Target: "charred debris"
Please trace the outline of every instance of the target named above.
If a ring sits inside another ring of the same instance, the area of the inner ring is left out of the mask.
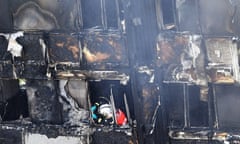
[[[62,144],[68,143],[75,144],[138,144],[222,143],[226,144],[240,143],[240,114],[238,108],[240,101],[239,48],[240,4],[239,0],[97,0],[41,0],[0,0],[0,105],[0,143],[7,144],[53,144],[57,143]]]

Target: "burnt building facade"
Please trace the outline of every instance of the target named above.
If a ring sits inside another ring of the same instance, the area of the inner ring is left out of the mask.
[[[240,86],[239,65],[239,14],[240,1],[234,0],[109,0],[0,0],[0,91],[0,114],[1,118],[0,131],[0,143],[7,144],[63,144],[67,143],[76,144],[138,144],[223,143],[239,143],[240,138],[240,115],[238,111]]]

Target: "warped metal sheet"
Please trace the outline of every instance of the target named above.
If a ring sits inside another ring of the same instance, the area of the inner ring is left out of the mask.
[[[69,0],[67,3],[63,0],[32,0],[34,1],[25,0],[21,1],[17,0],[11,0],[10,3],[11,11],[13,12],[13,16],[14,28],[19,30],[58,30],[58,29],[71,31],[80,29],[79,20],[79,7],[80,5],[78,0]]]
[[[78,39],[78,35],[62,34],[55,34],[53,33],[49,35],[48,44],[49,60],[50,64],[56,64],[60,63],[64,64],[80,64],[80,57],[81,59],[80,52],[80,43]]]
[[[214,38],[206,38],[205,40],[208,63],[208,74],[211,80],[210,81],[218,83],[232,83],[239,80],[239,65],[238,61],[237,44],[233,42],[231,37],[216,37]]]
[[[86,63],[87,67],[92,67],[98,69],[106,69],[113,68],[119,66],[128,66],[128,53],[126,48],[125,41],[124,37],[121,36],[116,34],[108,34],[106,35],[98,33],[87,33],[89,34],[84,35],[82,40],[83,46],[83,54],[84,62]]]
[[[201,36],[197,35],[184,34],[171,32],[160,33],[157,39],[157,43],[156,50],[157,58],[156,62],[157,66],[161,67],[162,66],[166,67],[166,71],[165,78],[166,81],[183,81],[196,83],[202,85],[206,85],[207,83],[205,75],[205,58],[202,48],[202,40]]]

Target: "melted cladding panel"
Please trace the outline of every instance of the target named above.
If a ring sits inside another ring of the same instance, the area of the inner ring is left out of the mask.
[[[210,63],[215,63],[219,64],[232,65],[233,47],[236,47],[236,43],[235,45],[230,38],[210,38],[205,40],[206,44],[208,59]]]
[[[58,97],[56,92],[55,83],[54,81],[40,80],[36,81],[29,81],[27,84],[26,89],[28,98],[29,112],[30,117],[33,122],[39,123],[56,124],[60,124],[62,123],[61,110],[60,104],[58,100]]]
[[[128,66],[128,54],[127,49],[125,43],[125,38],[117,34],[108,34],[106,35],[98,33],[89,33],[85,35],[84,36],[82,40],[83,46],[83,55],[84,61],[88,68],[92,68],[91,67],[99,69],[103,69],[114,68],[118,66]]]
[[[89,127],[89,123],[88,123],[90,115],[90,113],[88,109],[88,104],[86,88],[86,83],[83,83],[83,81],[61,80],[58,83],[58,87],[56,87],[58,90],[58,101],[61,103],[62,107],[61,113],[62,115],[63,122],[65,126],[78,126],[82,132],[83,133],[89,133],[88,129],[86,127]],[[84,126],[85,128],[86,129],[82,129]],[[80,90],[75,90],[77,89],[82,89]]]
[[[231,38],[207,38],[205,41],[206,45],[208,61],[208,68],[207,72],[210,77],[211,81],[214,82],[220,83],[222,82],[229,83],[233,83],[235,79],[236,80],[237,80],[236,76],[238,72],[237,71],[238,63],[234,60],[238,57],[237,56],[235,52],[237,51],[237,44],[233,43]]]
[[[79,21],[79,7],[80,5],[78,0],[69,0],[67,3],[63,0],[50,0],[52,1],[44,0],[35,0],[31,1],[27,0],[17,1],[19,0],[14,0],[10,2],[11,10],[13,13],[13,21],[15,29],[22,30],[59,30],[59,29],[63,30],[72,31],[77,30],[80,28]]]
[[[156,49],[157,53],[157,65],[170,64],[174,63],[176,64],[180,64],[181,62],[181,56],[183,52],[184,54],[184,49],[188,47],[189,39],[190,38],[186,35],[177,35],[176,33],[166,32],[168,33],[163,33],[158,36],[157,41],[157,45]]]
[[[193,35],[177,33],[170,32],[160,33],[157,39],[156,51],[157,57],[156,63],[158,67],[164,66],[167,69],[165,75],[165,80],[168,81],[184,81],[193,82],[201,85],[205,85],[207,82],[206,83],[205,72],[205,61],[201,43],[202,43],[202,39],[201,36],[197,35]]]
[[[64,65],[69,66],[70,66],[69,69],[71,69],[71,65],[73,68],[74,66],[78,67],[80,66],[81,56],[81,47],[80,42],[77,35],[63,34],[50,34],[48,40],[48,46],[49,60],[50,64],[56,65],[57,67],[58,68],[64,70]]]

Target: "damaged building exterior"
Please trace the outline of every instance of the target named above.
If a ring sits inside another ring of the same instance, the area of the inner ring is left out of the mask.
[[[0,144],[199,144],[235,144],[240,143],[240,115],[239,111],[240,97],[239,45],[240,25],[240,0],[66,0],[0,0],[0,126]]]

